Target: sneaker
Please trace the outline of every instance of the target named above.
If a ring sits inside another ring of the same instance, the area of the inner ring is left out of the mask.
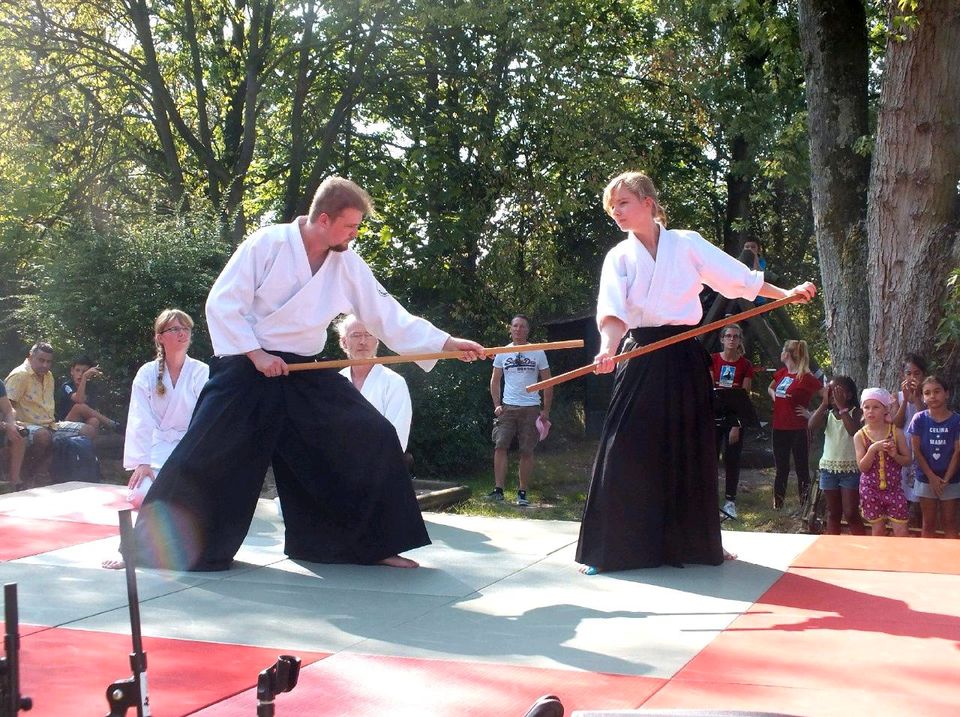
[[[527,500],[526,491],[518,491],[516,504],[519,506],[529,506],[530,504],[528,498]]]
[[[737,519],[737,512],[735,503],[729,500],[725,502],[722,510],[728,516],[733,519]]]
[[[500,502],[504,500],[504,494],[502,488],[496,488],[488,494],[487,493],[486,499],[488,500]]]

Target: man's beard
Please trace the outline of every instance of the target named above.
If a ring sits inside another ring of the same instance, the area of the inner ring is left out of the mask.
[[[346,252],[349,248],[350,240],[342,244],[336,245],[331,246],[330,249],[335,252]]]

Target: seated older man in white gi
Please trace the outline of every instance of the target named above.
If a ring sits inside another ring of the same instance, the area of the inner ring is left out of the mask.
[[[405,379],[394,371],[381,364],[348,366],[339,372],[349,380],[374,407],[395,427],[403,452],[407,449],[412,417],[412,405],[409,391]],[[366,359],[376,357],[379,346],[379,339],[368,331],[366,326],[354,315],[350,313],[337,324],[341,347],[349,359]]]

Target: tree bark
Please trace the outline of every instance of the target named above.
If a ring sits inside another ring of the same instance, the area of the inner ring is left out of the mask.
[[[750,163],[752,158],[748,140],[741,134],[737,134],[731,144],[730,167],[726,175],[727,196],[723,229],[723,247],[726,252],[735,256],[739,254],[746,240],[755,238],[749,227],[742,226],[750,221],[751,200],[753,173],[744,172],[744,165]]]
[[[296,82],[294,89],[290,122],[290,138],[289,171],[284,183],[284,192],[281,214],[282,220],[289,221],[295,216],[301,193],[301,185],[306,154],[306,137],[304,123],[306,100],[312,81],[310,70],[310,56],[314,39],[314,27],[317,17],[316,5],[310,1],[304,14],[304,28],[297,55],[298,56]]]
[[[957,189],[960,176],[960,5],[954,0],[924,0],[915,8],[916,26],[896,29],[904,34],[902,41],[891,35],[887,43],[884,80],[881,92],[876,145],[870,185],[868,219],[869,257],[866,276],[869,293],[871,335],[868,376],[871,384],[892,388],[899,383],[902,357],[908,351],[931,355],[937,328],[943,316],[947,276],[958,263],[958,237],[960,233],[960,202]]]
[[[285,221],[290,221],[295,216],[307,214],[314,194],[322,181],[330,171],[337,139],[352,111],[354,105],[364,96],[364,83],[370,79],[370,59],[376,49],[377,41],[381,38],[382,13],[378,12],[372,19],[362,46],[356,50],[357,56],[351,60],[350,69],[333,110],[322,129],[319,140],[320,148],[304,182],[304,186],[293,207],[293,211],[289,213],[289,207],[284,208]],[[356,31],[363,32],[362,25],[358,22]]]
[[[271,48],[274,4],[272,0],[265,2],[253,0],[251,4],[250,26],[247,55],[245,64],[243,109],[240,141],[236,149],[235,162],[232,168],[232,177],[223,210],[232,220],[232,239],[234,244],[240,244],[246,233],[246,219],[242,202],[245,192],[245,183],[254,154],[257,136],[258,100],[260,94],[263,68]]]
[[[193,5],[193,0],[184,0],[184,31],[190,52],[191,68],[197,112],[198,129],[200,140],[205,146],[212,147],[213,141],[210,122],[207,108],[208,100],[203,69],[203,60],[199,46],[195,16]],[[207,192],[211,202],[215,206],[219,206],[221,198],[219,181],[211,174],[207,173]]]
[[[175,203],[179,204],[185,198],[185,188],[183,172],[177,152],[169,115],[164,100],[165,87],[156,52],[146,3],[141,0],[135,0],[129,4],[129,11],[143,54],[143,74],[151,89],[149,100],[153,114],[152,120],[159,139],[166,164],[170,192]]]
[[[868,135],[868,52],[866,18],[862,0],[799,0],[800,35],[805,69],[811,173],[812,208],[821,270],[826,332],[835,372],[848,374],[861,386],[867,375],[868,304],[863,271],[867,256],[865,229],[867,190],[869,178],[869,158],[856,149],[857,140]]]

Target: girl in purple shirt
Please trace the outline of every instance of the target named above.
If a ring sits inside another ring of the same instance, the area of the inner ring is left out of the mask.
[[[920,502],[922,514],[922,537],[935,537],[938,511],[945,538],[958,538],[957,509],[960,489],[960,417],[948,408],[949,386],[944,380],[936,376],[928,376],[920,386],[926,410],[918,412],[911,422],[908,430],[919,471],[916,477],[915,492]]]

